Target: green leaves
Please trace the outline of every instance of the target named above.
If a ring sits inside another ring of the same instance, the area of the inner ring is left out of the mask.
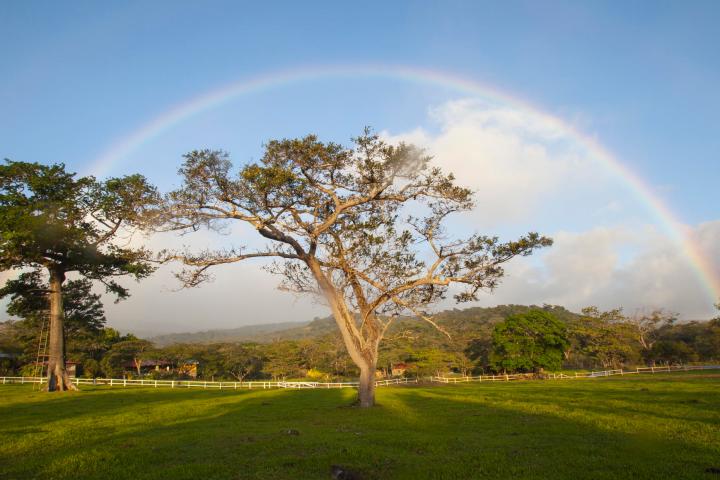
[[[47,165],[6,160],[5,165],[0,166],[0,268],[6,269],[27,267],[36,268],[41,267],[58,269],[64,272],[76,271],[88,278],[104,281],[106,277],[125,275],[143,278],[154,270],[147,260],[149,253],[142,249],[121,248],[113,243],[114,238],[128,229],[147,227],[156,213],[160,198],[155,188],[138,174],[99,182],[93,177],[76,177],[75,173],[66,172],[63,164]],[[107,282],[108,289],[123,298],[127,292],[113,282]]]
[[[568,347],[567,328],[552,313],[536,309],[526,313],[509,316],[504,322],[497,324],[493,332],[493,351],[489,360],[497,371],[508,371],[531,372],[542,368],[557,369],[561,367],[564,349]]]

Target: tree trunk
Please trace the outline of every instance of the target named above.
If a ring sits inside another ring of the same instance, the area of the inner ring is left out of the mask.
[[[375,402],[375,380],[376,362],[371,362],[373,365],[361,366],[358,395],[359,397],[359,404],[361,408],[366,408],[374,406]]]
[[[47,387],[47,391],[55,391],[76,390],[77,388],[72,382],[66,370],[65,342],[64,333],[64,314],[62,294],[62,284],[65,279],[64,271],[57,269],[49,269],[50,277],[50,286],[49,299],[50,309],[49,346],[48,356]]]
[[[307,265],[310,269],[329,305],[349,355],[353,361],[360,369],[359,388],[358,392],[360,407],[365,408],[373,406],[375,397],[375,376],[379,337],[364,339],[372,345],[371,349],[361,347],[363,338],[355,325],[355,320],[346,303],[341,293],[337,291],[331,281],[325,276],[319,263],[315,258],[306,259]]]

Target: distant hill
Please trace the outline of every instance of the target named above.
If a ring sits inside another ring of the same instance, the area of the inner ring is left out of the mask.
[[[335,322],[330,316],[326,318],[316,318],[309,322],[288,322],[260,325],[252,325],[229,329],[221,329],[190,333],[181,333],[160,335],[148,339],[160,346],[165,346],[177,343],[206,343],[247,342],[269,343],[274,341],[318,338],[338,331]],[[543,308],[551,311],[561,320],[567,322],[578,316],[561,306],[545,306],[501,305],[494,307],[475,307],[464,309],[453,309],[440,312],[433,316],[434,321],[453,335],[456,339],[476,337],[481,332],[487,335],[494,325],[513,314],[524,312],[532,308]],[[399,317],[389,330],[388,335],[396,335],[400,334],[433,338],[440,341],[446,337],[427,322],[414,317]]]
[[[251,325],[230,329],[217,329],[198,332],[172,333],[155,336],[148,339],[159,346],[165,346],[178,343],[213,343],[236,342],[268,342],[274,340],[274,335],[278,332],[294,332],[290,335],[299,335],[303,328],[311,322],[281,322],[279,323],[256,325]]]

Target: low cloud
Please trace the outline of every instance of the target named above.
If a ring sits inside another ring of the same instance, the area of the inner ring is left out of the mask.
[[[627,312],[649,308],[663,308],[678,313],[685,319],[707,319],[714,315],[713,305],[702,280],[683,249],[675,242],[653,227],[634,229],[623,227],[608,228],[600,227],[589,231],[573,233],[561,232],[555,235],[555,245],[537,258],[535,263],[517,261],[509,266],[507,278],[496,292],[482,299],[481,304],[513,303],[558,304],[576,310],[589,305],[596,305],[605,309],[624,307]],[[720,220],[703,224],[693,228],[690,235],[706,240],[702,247],[707,261],[715,261],[709,267],[717,275],[720,271]]]
[[[515,223],[531,218],[557,201],[571,197],[578,199],[594,210],[607,209],[609,203],[618,202],[613,198],[607,200],[607,191],[617,187],[608,172],[587,149],[571,136],[553,118],[534,113],[502,107],[491,107],[472,100],[461,100],[448,103],[431,110],[430,117],[439,130],[436,134],[422,127],[405,133],[394,134],[383,132],[384,137],[391,142],[403,141],[421,146],[434,157],[434,162],[448,172],[453,172],[460,183],[474,190],[478,208],[472,219],[479,225],[490,227]],[[605,194],[594,197],[599,191]]]

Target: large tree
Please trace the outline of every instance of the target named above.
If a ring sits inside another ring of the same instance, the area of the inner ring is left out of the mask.
[[[620,368],[625,365],[630,364],[639,360],[639,354],[634,346],[635,329],[629,324],[621,309],[614,309],[607,311],[600,311],[596,306],[590,306],[582,309],[582,315],[570,324],[569,332],[572,348],[567,350],[575,349],[574,353],[598,363],[604,368]]]
[[[649,312],[637,312],[634,316],[627,317],[627,321],[643,351],[644,356],[648,354],[659,337],[660,332],[663,327],[671,326],[677,319],[677,315],[660,309],[656,309]]]
[[[123,375],[127,367],[131,365],[135,370],[138,377],[142,377],[142,365],[144,361],[149,360],[155,356],[154,345],[150,341],[134,338],[129,338],[114,344],[104,356],[101,363],[101,367],[106,375],[112,377]]]
[[[75,173],[66,172],[64,164],[46,165],[7,160],[0,168],[0,270],[27,269],[46,272],[48,279],[49,330],[48,373],[48,391],[75,389],[65,369],[65,320],[62,292],[67,273],[73,272],[86,279],[99,281],[119,299],[128,297],[128,291],[114,280],[117,276],[130,275],[138,279],[148,275],[153,269],[146,259],[150,256],[143,248],[128,248],[130,230],[142,224],[151,206],[157,203],[157,193],[141,175],[135,175],[99,181],[92,177],[76,177]]]
[[[320,141],[314,136],[269,142],[261,161],[246,165],[235,175],[225,153],[207,150],[188,153],[180,170],[184,181],[181,187],[167,196],[166,228],[189,232],[201,227],[220,228],[230,219],[251,226],[269,245],[253,251],[246,248],[188,254],[169,254],[166,258],[182,259],[189,267],[178,276],[190,287],[206,279],[211,266],[261,257],[276,259],[269,269],[283,277],[281,287],[291,291],[316,295],[328,304],[349,354],[360,370],[359,402],[364,408],[374,404],[374,378],[380,342],[396,316],[410,313],[435,325],[427,309],[445,296],[452,284],[464,286],[454,294],[458,301],[474,301],[481,290],[494,288],[504,273],[502,265],[512,258],[551,244],[551,240],[533,232],[515,241],[502,242],[496,237],[475,234],[463,239],[450,239],[442,227],[448,215],[473,209],[472,191],[456,185],[454,177],[431,165],[431,158],[415,147],[403,144],[391,146],[369,131],[354,140],[354,149]]]
[[[537,309],[523,313],[510,316],[503,322],[496,325],[493,334],[493,350],[490,360],[497,370],[508,371],[533,372],[546,368],[558,370],[562,365],[563,353],[569,344],[566,326],[561,322],[550,312]]]

